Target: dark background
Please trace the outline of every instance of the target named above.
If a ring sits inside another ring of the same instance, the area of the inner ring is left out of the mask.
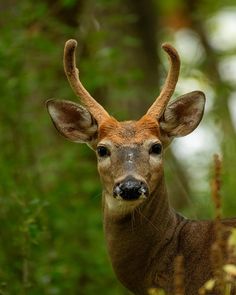
[[[234,192],[236,171],[236,144],[235,137],[236,113],[236,1],[170,0],[161,1],[155,0],[58,0],[32,1],[0,0],[0,224],[0,295],[39,295],[63,295],[128,294],[117,281],[112,271],[105,247],[102,228],[101,201],[101,187],[96,169],[95,155],[88,147],[67,142],[57,133],[52,125],[44,105],[45,99],[54,98],[77,100],[69,86],[64,74],[62,64],[63,46],[68,38],[78,39],[78,62],[82,80],[86,87],[111,114],[120,119],[135,119],[143,115],[158,94],[165,78],[168,67],[167,57],[161,50],[161,43],[168,41],[178,49],[182,62],[180,77],[175,96],[198,89],[206,92],[207,106],[203,122],[193,134],[175,141],[166,153],[166,176],[173,205],[176,209],[191,218],[213,218],[210,186],[213,154],[219,152],[223,159],[222,189],[224,216],[236,216],[236,197]]]

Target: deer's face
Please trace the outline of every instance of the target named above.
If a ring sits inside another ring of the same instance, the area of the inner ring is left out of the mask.
[[[141,202],[148,198],[158,184],[160,178],[163,174],[162,162],[163,146],[160,137],[160,133],[158,125],[156,121],[150,122],[147,126],[146,122],[138,121],[119,122],[115,121],[108,121],[103,124],[100,129],[98,142],[96,148],[96,152],[98,160],[98,168],[102,182],[104,187],[104,191],[107,201],[110,206],[116,206],[116,200],[121,201],[125,201],[131,204],[131,200]]]
[[[89,94],[82,85],[78,77],[78,72],[75,66],[75,50],[76,44],[74,40],[71,40],[66,43],[64,60],[65,70],[71,85],[75,92],[80,96],[87,108],[70,101],[56,100],[49,100],[47,103],[48,110],[55,126],[60,133],[68,139],[77,142],[82,142],[86,143],[96,151],[98,162],[98,168],[103,185],[105,199],[109,208],[115,209],[124,204],[130,208],[148,199],[159,183],[163,176],[163,150],[171,141],[175,137],[187,135],[195,129],[201,120],[204,111],[205,97],[202,92],[196,91],[183,95],[173,102],[168,103],[178,78],[179,68],[180,63],[178,55],[174,48],[169,45],[163,47],[170,57],[171,63],[171,67],[162,92],[148,111],[139,121],[133,121],[119,122],[108,114]]]

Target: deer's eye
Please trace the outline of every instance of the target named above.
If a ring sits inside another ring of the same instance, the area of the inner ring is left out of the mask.
[[[110,155],[110,152],[108,148],[104,146],[98,146],[97,149],[97,153],[99,157],[105,157]]]
[[[150,149],[149,153],[152,154],[158,155],[161,154],[162,150],[162,145],[160,143],[156,143],[152,145]]]

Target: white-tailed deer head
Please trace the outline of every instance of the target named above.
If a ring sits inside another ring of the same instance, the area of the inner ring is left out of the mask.
[[[131,121],[119,122],[108,114],[104,109],[88,92],[81,83],[75,61],[75,50],[78,43],[74,40],[70,40],[65,43],[64,58],[64,69],[71,86],[76,95],[80,97],[83,106],[70,101],[60,100],[47,100],[48,111],[57,130],[68,139],[75,142],[86,143],[96,151],[98,162],[98,168],[103,184],[106,203],[115,211],[124,206],[132,208],[146,200],[153,194],[163,176],[163,162],[162,158],[163,152],[173,138],[186,135],[193,131],[199,123],[203,115],[205,100],[204,94],[199,91],[188,93],[169,103],[177,82],[180,68],[180,60],[177,51],[169,44],[163,44],[162,47],[168,55],[170,62],[170,68],[163,88],[160,94],[144,116],[137,121]]]

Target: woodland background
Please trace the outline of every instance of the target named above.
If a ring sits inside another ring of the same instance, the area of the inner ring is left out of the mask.
[[[207,105],[203,121],[194,133],[182,139],[176,139],[166,154],[166,176],[172,202],[176,209],[191,218],[213,218],[211,196],[212,157],[215,152],[221,153],[223,160],[222,191],[224,216],[236,216],[235,182],[236,172],[236,7],[235,0],[164,0],[43,0],[12,0],[6,1],[0,0],[0,241],[0,295],[7,295],[57,295],[128,294],[117,281],[112,271],[105,247],[102,228],[101,199],[101,187],[96,169],[96,157],[87,146],[70,143],[59,136],[52,125],[44,105],[45,99],[54,98],[77,100],[69,86],[64,74],[62,64],[63,46],[68,38],[78,39],[78,61],[82,80],[86,87],[107,109],[114,116],[120,119],[139,118],[147,109],[159,92],[168,68],[167,58],[161,51],[161,43],[169,41],[178,49],[182,60],[181,73],[175,96],[197,89],[204,91],[207,97]]]

